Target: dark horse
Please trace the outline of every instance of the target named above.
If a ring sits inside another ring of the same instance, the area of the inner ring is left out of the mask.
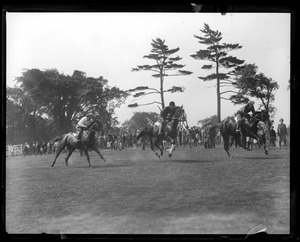
[[[186,121],[186,115],[184,110],[183,107],[176,106],[175,109],[175,113],[171,119],[171,121],[166,123],[162,131],[163,136],[161,140],[157,140],[159,139],[158,134],[158,129],[159,128],[154,125],[148,125],[143,129],[141,130],[136,139],[138,140],[142,137],[145,136],[149,137],[150,147],[159,158],[161,157],[159,156],[164,154],[163,153],[163,145],[162,141],[164,140],[171,143],[171,147],[169,151],[169,157],[173,156],[172,155],[173,149],[174,151],[177,135],[177,126],[180,120],[181,121]],[[160,155],[158,153],[156,149],[160,150]],[[153,138],[157,139],[156,140],[153,144]],[[154,146],[154,143],[158,143],[157,144],[157,146]]]
[[[97,131],[101,131],[102,127],[102,125],[100,121],[96,120],[91,122],[83,132],[81,139],[81,142],[77,144],[73,133],[71,132],[63,135],[55,140],[53,141],[55,142],[60,140],[60,145],[56,153],[56,155],[53,164],[50,166],[53,167],[56,161],[62,150],[66,147],[67,147],[68,151],[68,153],[65,159],[66,165],[67,167],[68,165],[68,160],[71,155],[75,149],[79,149],[84,151],[85,155],[86,155],[89,166],[90,169],[91,167],[90,158],[88,152],[89,148],[93,150],[99,155],[101,159],[105,160],[101,153],[100,152],[96,147],[95,132]]]
[[[269,122],[269,117],[266,111],[258,111],[254,113],[250,119],[250,123],[248,125],[243,119],[241,122],[241,134],[237,133],[236,132],[236,126],[237,124],[235,120],[231,118],[228,118],[222,121],[220,128],[220,132],[223,138],[224,145],[224,149],[227,153],[230,158],[231,156],[229,150],[230,144],[229,139],[231,135],[234,139],[236,144],[237,144],[247,150],[245,142],[246,137],[250,137],[253,138],[262,143],[265,151],[265,154],[268,155],[268,153],[265,134],[261,135],[258,135],[258,127],[257,127],[259,122],[265,122],[263,123]]]

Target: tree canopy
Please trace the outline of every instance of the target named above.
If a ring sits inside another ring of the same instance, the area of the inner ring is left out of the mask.
[[[135,131],[143,128],[150,122],[156,122],[158,119],[158,114],[154,112],[134,112],[133,116],[128,120],[125,121],[122,125],[123,129],[134,132]]]
[[[125,100],[128,94],[116,87],[110,87],[107,80],[100,76],[99,78],[87,77],[85,73],[77,70],[75,70],[72,76],[62,74],[55,69],[42,71],[38,69],[31,69],[23,72],[21,77],[16,78],[20,87],[7,88],[7,103],[9,111],[7,118],[7,123],[14,123],[10,121],[17,115],[26,121],[23,125],[35,127],[37,119],[52,120],[60,134],[74,130],[74,124],[77,113],[92,113],[95,118],[99,119],[104,123],[110,126],[116,125],[118,122],[115,116],[115,108],[119,107]]]
[[[218,121],[221,122],[221,100],[223,95],[229,92],[235,92],[231,90],[227,90],[221,93],[221,88],[232,87],[232,84],[234,84],[234,80],[231,78],[233,74],[233,69],[244,63],[244,61],[232,56],[228,56],[228,52],[235,50],[241,49],[243,47],[238,44],[221,43],[222,37],[222,33],[218,31],[212,30],[208,24],[204,24],[204,28],[200,30],[203,34],[203,36],[193,35],[198,41],[198,43],[208,46],[206,49],[201,49],[191,56],[193,58],[197,60],[201,60],[205,61],[212,62],[212,64],[203,64],[201,69],[206,70],[214,70],[214,72],[206,76],[200,76],[199,79],[206,81],[210,81],[217,80],[217,113]],[[227,72],[221,72],[221,68],[225,69]]]
[[[236,81],[234,85],[238,90],[237,94],[231,95],[230,100],[235,104],[240,104],[249,102],[250,98],[254,98],[260,100],[260,107],[268,111],[271,115],[275,113],[276,109],[272,104],[275,99],[275,92],[279,87],[278,83],[270,78],[266,77],[263,73],[257,73],[258,67],[254,64],[246,64],[238,69],[237,67],[236,74]]]
[[[142,71],[149,71],[153,72],[152,77],[159,78],[160,83],[159,88],[150,87],[146,86],[139,86],[135,88],[127,90],[129,93],[133,93],[133,97],[143,97],[149,95],[156,94],[160,94],[160,101],[154,100],[153,102],[142,104],[134,103],[127,106],[130,107],[136,107],[145,105],[158,104],[163,108],[165,107],[164,95],[166,92],[173,93],[179,92],[183,92],[185,88],[183,87],[173,86],[167,89],[164,88],[164,83],[165,77],[190,75],[192,72],[181,69],[185,67],[185,65],[177,63],[183,59],[178,56],[173,57],[174,54],[180,50],[179,47],[171,49],[166,45],[164,40],[158,38],[151,41],[152,49],[150,54],[144,56],[143,58],[149,59],[151,61],[155,62],[155,64],[149,65],[150,64],[143,65],[139,65],[135,68],[131,68],[133,72]]]

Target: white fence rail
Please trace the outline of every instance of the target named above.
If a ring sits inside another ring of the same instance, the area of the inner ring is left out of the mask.
[[[22,155],[23,147],[23,145],[21,144],[19,145],[7,145],[6,148],[6,156],[15,156]]]

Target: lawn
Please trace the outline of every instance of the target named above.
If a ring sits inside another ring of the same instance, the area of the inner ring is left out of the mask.
[[[6,158],[6,231],[13,234],[22,233],[109,234],[246,234],[251,229],[261,224],[265,225],[269,234],[290,234],[290,162],[288,150],[271,149],[267,157],[260,148],[249,151],[232,148],[233,159],[229,159],[221,147],[207,150],[202,147],[191,149],[180,147],[170,159],[167,155],[159,159],[149,150],[131,149],[119,151],[105,150],[101,151],[108,161],[103,163],[94,151],[90,153],[91,161],[93,168],[89,170],[86,158],[74,152],[69,161],[69,168],[65,167],[64,154],[59,157],[54,167],[50,168],[55,155],[40,156],[12,157]]]

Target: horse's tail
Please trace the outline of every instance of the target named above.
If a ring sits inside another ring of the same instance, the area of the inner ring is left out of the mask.
[[[66,134],[65,134],[55,139],[53,142],[54,143],[58,141],[60,141],[60,146],[66,146],[67,144],[67,138],[69,135],[69,133],[68,133]]]
[[[61,136],[53,140],[53,144],[54,143],[61,140],[62,139],[64,135]]]

